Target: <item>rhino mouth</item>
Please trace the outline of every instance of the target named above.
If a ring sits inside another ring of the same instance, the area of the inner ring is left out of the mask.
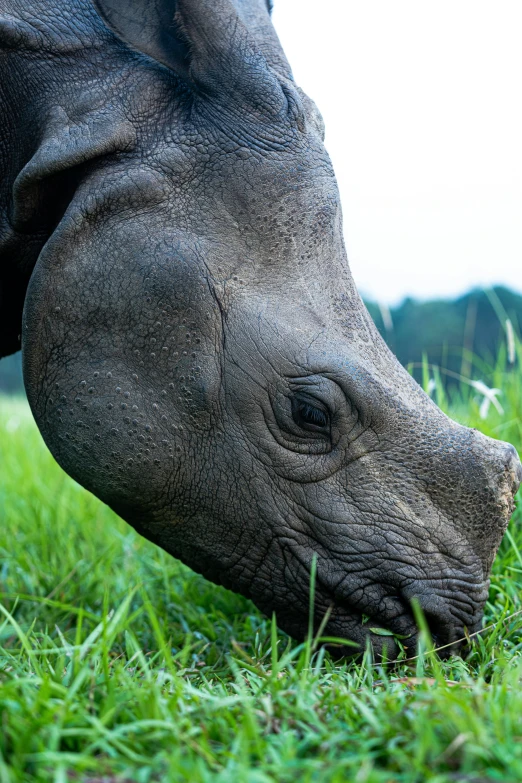
[[[336,638],[335,642],[327,642],[326,646],[333,658],[358,657],[370,646],[376,660],[393,661],[399,657],[404,658],[404,653],[409,657],[415,655],[419,633],[412,610],[403,602],[397,599],[397,610],[400,604],[400,613],[391,618],[388,612],[367,614],[346,600],[337,600],[332,597],[328,612],[328,619],[322,636],[327,640]],[[346,645],[341,641],[346,639]]]
[[[340,641],[326,643],[327,650],[336,658],[360,656],[369,645],[377,661],[384,659],[389,662],[414,658],[417,654],[421,632],[412,606],[415,601],[431,638],[432,644],[440,658],[446,659],[455,654],[463,654],[469,647],[469,636],[481,630],[482,624],[483,608],[487,597],[488,583],[484,583],[471,611],[465,611],[449,602],[434,591],[416,591],[413,586],[405,590],[405,595],[388,595],[380,609],[376,610],[374,606],[368,605],[365,610],[361,603],[330,594],[329,598],[328,619],[323,634],[324,638],[333,637]],[[343,645],[341,639],[346,639],[348,643]]]
[[[324,633],[325,639],[334,638],[339,641],[332,642],[328,641],[325,646],[334,658],[359,657],[369,645],[377,661],[398,662],[414,659],[417,655],[421,633],[415,619],[413,612],[405,607],[403,616],[392,621],[385,617],[362,615],[356,617],[351,613],[348,624],[345,617],[350,610],[343,604],[335,603]],[[432,644],[440,658],[446,659],[455,654],[462,654],[467,648],[469,635],[479,629],[480,623],[476,624],[469,629],[465,626],[460,629],[451,626],[439,617],[425,616]],[[346,639],[347,643],[343,644],[341,639]]]

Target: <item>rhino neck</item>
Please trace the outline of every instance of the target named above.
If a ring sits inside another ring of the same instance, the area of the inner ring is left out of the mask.
[[[54,16],[62,23],[57,1],[41,0],[36,10],[34,0],[25,5],[22,13],[15,2],[8,0],[9,11],[0,13],[0,197],[0,358],[21,348],[21,320],[27,285],[40,252],[74,200],[77,189],[103,159],[126,152],[135,145],[135,132],[115,97],[119,87],[114,71],[109,70],[105,81],[92,78],[100,68],[99,61],[106,57],[107,40],[89,17],[92,12],[83,0],[76,0],[74,4],[80,31],[46,30],[40,20]]]

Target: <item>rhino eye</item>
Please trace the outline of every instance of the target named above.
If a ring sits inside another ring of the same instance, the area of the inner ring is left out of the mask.
[[[292,401],[292,416],[295,423],[301,428],[305,430],[317,432],[328,432],[329,428],[329,415],[325,410],[310,402],[304,399],[294,398]]]

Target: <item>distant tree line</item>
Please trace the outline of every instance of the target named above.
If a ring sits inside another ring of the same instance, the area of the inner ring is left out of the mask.
[[[500,350],[507,350],[507,333],[510,327],[505,323],[510,320],[513,333],[519,336],[522,323],[522,296],[506,288],[498,286],[488,290],[475,289],[455,300],[436,300],[420,302],[407,298],[398,306],[389,310],[373,302],[365,302],[381,334],[404,366],[413,365],[414,374],[418,379],[422,376],[420,366],[425,355],[431,365],[436,365],[446,371],[443,376],[448,384],[458,380],[455,376],[467,377],[495,364]]]
[[[407,298],[398,306],[390,309],[371,301],[365,302],[381,334],[404,366],[412,365],[416,377],[421,378],[420,366],[425,355],[430,362],[448,371],[444,376],[450,384],[458,374],[468,378],[481,361],[490,366],[494,366],[500,346],[506,343],[506,319],[510,320],[515,333],[519,335],[522,324],[522,296],[504,287],[495,287],[489,290],[476,289],[455,300],[437,300],[422,302]],[[14,394],[23,392],[21,357],[19,353],[0,361],[0,392]]]

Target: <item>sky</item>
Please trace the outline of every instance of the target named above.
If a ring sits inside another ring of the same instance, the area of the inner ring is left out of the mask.
[[[312,0],[275,0],[273,20],[299,85],[315,100],[326,122],[326,143],[337,175],[343,207],[346,243],[352,272],[362,295],[392,305],[409,295],[420,299],[457,296],[476,286],[504,284],[522,293],[522,2],[518,0]]]

